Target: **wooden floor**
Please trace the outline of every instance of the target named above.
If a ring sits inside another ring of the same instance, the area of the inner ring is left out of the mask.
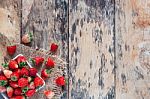
[[[50,42],[57,42],[60,44],[60,48],[59,53],[60,57],[65,59],[68,63],[66,70],[67,71],[66,76],[69,80],[68,81],[67,89],[62,97],[62,99],[131,99],[150,99],[150,0],[0,0],[0,32],[10,39],[15,41],[16,43],[20,43],[20,37],[24,34],[28,32],[33,32],[34,36],[34,39],[30,45],[27,45],[35,49],[43,49],[48,50]],[[0,50],[4,50],[1,44],[0,46]],[[2,52],[2,56],[6,53]],[[0,57],[1,61],[4,57]]]

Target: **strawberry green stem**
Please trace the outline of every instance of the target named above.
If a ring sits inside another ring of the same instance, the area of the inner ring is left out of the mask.
[[[50,74],[52,71],[51,69],[46,69],[46,73]]]
[[[7,83],[7,81],[3,80],[1,81],[0,82],[0,86],[5,86]]]
[[[23,93],[25,93],[30,89],[28,87],[24,87],[22,90]]]
[[[31,42],[33,39],[33,35],[30,31],[29,33],[30,39]]]
[[[8,68],[8,63],[2,63],[2,65],[5,69]]]
[[[17,81],[17,77],[14,76],[12,77],[11,78],[12,81]]]
[[[23,67],[27,65],[27,63],[25,62],[21,62],[20,64],[19,62],[19,67]]]

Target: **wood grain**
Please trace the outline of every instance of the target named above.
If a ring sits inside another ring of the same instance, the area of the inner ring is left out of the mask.
[[[114,87],[115,89],[114,78],[114,47],[113,42],[114,44],[113,36],[114,38],[114,2],[111,0],[70,0],[69,5],[69,62],[70,72],[70,99],[113,99],[114,97],[115,92]]]
[[[14,43],[19,43],[20,41],[20,15],[21,9],[20,11],[21,5],[20,7],[21,1],[22,0],[0,0],[0,21],[1,19],[0,24],[0,33],[1,33],[7,37],[10,38],[8,39]]]
[[[150,15],[149,10],[150,12],[150,7],[149,5],[150,1],[146,0],[125,0],[119,1],[121,0],[116,0],[116,8],[115,13],[116,11],[116,18],[115,16],[116,22],[116,60],[117,66],[116,73],[117,71],[116,78],[116,99],[149,99],[150,97],[149,89],[150,87],[150,32],[149,34],[150,26]]]

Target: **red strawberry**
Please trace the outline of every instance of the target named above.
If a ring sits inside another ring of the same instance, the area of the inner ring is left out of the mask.
[[[47,79],[47,77],[41,76],[42,79],[45,80]]]
[[[36,91],[33,89],[31,90],[29,90],[25,93],[27,97],[29,97],[33,96]]]
[[[19,78],[19,74],[17,72],[13,72],[11,75],[11,77],[10,77],[12,81],[17,81]]]
[[[26,60],[27,59],[23,56],[19,56],[19,58],[18,56],[16,60],[20,67],[23,67],[27,65]]]
[[[10,78],[10,77],[12,73],[12,71],[8,70],[3,70],[3,72],[6,77],[6,78]]]
[[[28,79],[24,78],[20,78],[18,81],[18,86],[20,87],[24,87],[28,85]]]
[[[14,94],[17,95],[21,95],[22,92],[21,88],[17,88],[14,90]]]
[[[50,73],[53,71],[50,69],[43,69],[41,73],[42,78],[43,77],[47,77],[46,78],[50,76]]]
[[[32,62],[37,66],[41,65],[43,63],[44,59],[45,58],[39,57],[34,57],[36,58],[32,58]]]
[[[34,82],[31,82],[28,86],[29,89],[35,89],[35,87]]]
[[[51,52],[56,52],[58,48],[58,45],[54,43],[52,43],[50,49]]]
[[[22,76],[28,76],[29,74],[29,73],[28,69],[24,67],[24,68],[21,69],[20,74]]]
[[[13,72],[15,72],[19,74],[20,75],[21,70],[17,68],[18,69],[13,70]]]
[[[47,68],[54,68],[55,63],[54,62],[51,58],[47,58],[49,59],[47,60],[45,65],[46,65]]]
[[[25,96],[12,96],[14,97],[10,98],[11,99],[25,99]]]
[[[26,44],[31,42],[33,39],[33,34],[32,33],[28,33],[24,35],[23,35],[22,39],[22,43]]]
[[[2,86],[0,86],[0,93],[6,92],[6,87]]]
[[[44,95],[49,99],[50,99],[55,95],[54,92],[53,92],[50,90],[46,90],[45,92],[44,90]]]
[[[59,76],[56,80],[56,84],[59,86],[61,86],[65,85],[65,79],[62,75],[60,78]]]
[[[37,72],[37,69],[35,68],[30,68],[29,71],[30,76],[31,76],[35,77]]]
[[[8,82],[6,77],[4,76],[0,76],[0,86],[4,86],[7,85]]]
[[[26,58],[23,56],[18,56],[16,60],[18,64],[22,62],[26,62]]]
[[[9,84],[12,88],[16,88],[19,87],[18,84],[18,82],[10,81]]]
[[[11,60],[9,63],[9,67],[10,69],[14,69],[18,68],[18,65],[16,61],[15,60]]]
[[[36,77],[34,80],[34,84],[36,88],[37,87],[42,86],[44,82],[43,81],[40,77]]]
[[[7,51],[9,55],[14,55],[15,51],[16,53],[16,47],[17,49],[16,45],[12,45],[14,46],[7,46]]]
[[[12,87],[7,87],[7,94],[9,98],[13,96],[13,93],[14,91]]]

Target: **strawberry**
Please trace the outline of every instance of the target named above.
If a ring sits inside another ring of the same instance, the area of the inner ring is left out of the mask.
[[[26,99],[25,96],[20,96],[22,95],[18,96],[14,96],[11,98],[9,99]]]
[[[6,87],[2,86],[0,86],[0,93],[6,92]]]
[[[16,47],[17,49],[16,45],[11,45],[13,46],[7,46],[7,51],[9,55],[14,55],[15,51],[16,53]]]
[[[54,68],[55,63],[54,62],[51,58],[47,58],[49,59],[47,60],[45,65],[46,65],[47,68]]]
[[[10,81],[9,84],[12,88],[16,88],[19,87],[18,84],[18,82]]]
[[[62,75],[60,78],[59,76],[56,80],[56,84],[59,86],[64,86],[65,84],[65,79]]]
[[[44,80],[47,80],[47,77],[43,76],[40,77]]]
[[[12,87],[8,86],[7,89],[7,94],[9,98],[13,96],[13,93],[14,91]]]
[[[8,70],[3,70],[3,72],[6,78],[10,78],[10,77],[12,73],[12,71]]]
[[[0,86],[4,86],[7,85],[8,82],[6,77],[4,76],[0,76]]]
[[[19,65],[19,67],[23,67],[27,65],[26,60],[27,59],[23,56],[19,56],[19,58],[18,56],[16,60]]]
[[[43,85],[44,83],[42,79],[38,77],[35,77],[34,82],[35,87],[38,87]]]
[[[41,76],[44,77],[48,78],[50,75],[50,73],[53,71],[50,69],[43,69],[41,73]]]
[[[22,76],[28,76],[29,74],[29,73],[28,69],[24,67],[24,68],[21,69],[20,74]]]
[[[11,75],[10,79],[13,81],[17,81],[19,78],[19,74],[17,72],[13,72]]]
[[[24,78],[20,78],[18,81],[18,86],[22,88],[23,87],[27,86],[28,84],[28,79]]]
[[[56,52],[58,48],[58,45],[54,43],[52,43],[50,47],[50,51],[52,52]]]
[[[49,99],[50,99],[55,95],[54,92],[53,92],[50,90],[46,90],[45,92],[44,90],[44,95]]]
[[[10,69],[14,69],[18,68],[18,65],[16,61],[15,60],[11,60],[9,63],[9,67]]]
[[[29,71],[30,76],[31,76],[35,77],[37,73],[37,69],[35,68],[30,68]]]
[[[18,69],[13,70],[13,72],[15,72],[19,74],[20,75],[21,70],[17,68]]]
[[[21,62],[26,62],[26,58],[23,56],[18,56],[16,60],[19,65]]]
[[[17,95],[21,95],[22,92],[21,88],[17,88],[14,90],[14,94]]]
[[[45,58],[39,57],[34,57],[33,59],[32,57],[32,62],[37,66],[41,65],[43,63],[44,59]]]
[[[32,33],[28,33],[24,35],[23,35],[22,39],[22,43],[26,44],[31,42],[33,39],[33,34]]]
[[[28,97],[29,97],[33,96],[36,91],[34,90],[36,89],[31,89],[33,90],[29,90],[24,94]]]
[[[35,87],[34,82],[31,82],[28,86],[29,89],[35,89]]]

